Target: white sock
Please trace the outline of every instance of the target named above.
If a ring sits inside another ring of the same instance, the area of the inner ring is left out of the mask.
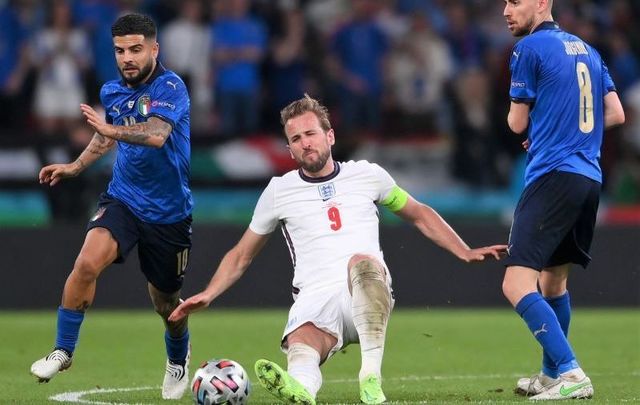
[[[359,336],[362,361],[359,378],[361,380],[372,373],[381,379],[381,367],[384,349],[386,328],[391,306],[391,298],[381,269],[373,262],[369,260],[364,260],[357,263],[350,271],[350,276],[352,287],[352,313],[353,321]]]
[[[320,369],[320,354],[310,346],[303,343],[292,343],[287,350],[288,374],[295,379],[306,388],[309,393],[315,398],[318,391],[322,384],[322,375]]]

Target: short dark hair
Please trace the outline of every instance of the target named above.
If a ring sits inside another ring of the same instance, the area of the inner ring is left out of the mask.
[[[154,22],[149,16],[140,14],[128,14],[121,17],[111,27],[112,37],[130,35],[142,35],[146,38],[156,38],[157,32],[156,24]]]

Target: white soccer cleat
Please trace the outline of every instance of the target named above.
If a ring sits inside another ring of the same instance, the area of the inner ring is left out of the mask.
[[[176,364],[167,359],[166,370],[163,382],[162,393],[162,399],[181,399],[188,387],[189,383],[189,369],[188,369],[190,358],[191,346],[189,343],[189,347],[185,361],[185,365]]]
[[[529,399],[534,401],[543,400],[553,400],[576,399],[585,399],[592,398],[594,391],[593,386],[588,376],[578,381],[571,381],[561,376],[560,377],[557,383],[539,394],[531,397]]]
[[[516,394],[524,396],[531,396],[539,394],[546,390],[548,388],[557,383],[558,379],[550,377],[541,372],[540,373],[529,378],[520,378],[517,382],[516,388],[513,390]]]
[[[58,373],[68,369],[72,363],[72,357],[65,351],[60,349],[56,349],[45,357],[34,362],[32,365],[30,370],[31,374],[37,377],[39,383],[46,383]]]

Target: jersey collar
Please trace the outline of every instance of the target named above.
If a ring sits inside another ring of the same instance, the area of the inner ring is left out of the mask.
[[[334,160],[334,168],[333,172],[326,176],[320,177],[312,177],[305,175],[301,167],[298,171],[300,177],[303,180],[310,183],[319,183],[324,182],[330,180],[334,178],[339,174],[340,170],[340,166],[338,162]]]
[[[560,29],[559,25],[557,22],[553,21],[544,21],[535,28],[532,32],[532,34],[538,31],[545,30],[555,30]]]

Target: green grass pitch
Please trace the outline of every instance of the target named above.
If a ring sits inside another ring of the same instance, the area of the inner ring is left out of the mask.
[[[515,313],[506,309],[416,310],[396,309],[390,319],[383,368],[383,387],[390,403],[527,403],[512,392],[517,377],[531,375],[539,369],[541,356],[539,348]],[[0,404],[56,404],[52,397],[66,393],[64,403],[107,404],[191,404],[190,392],[180,401],[162,401],[160,394],[165,362],[162,323],[152,311],[90,311],[86,316],[73,366],[47,384],[37,384],[28,371],[31,363],[51,349],[55,330],[55,312],[0,312],[1,335]],[[596,310],[577,308],[573,314],[570,339],[581,363],[594,382],[595,396],[590,404],[640,403],[640,309],[616,309]],[[191,376],[200,362],[208,358],[225,357],[238,361],[246,368],[254,383],[250,399],[251,404],[273,403],[268,393],[257,384],[253,371],[253,361],[263,357],[285,364],[285,357],[279,350],[278,343],[286,318],[286,310],[231,310],[211,309],[192,316],[190,326],[193,346]],[[318,403],[358,403],[359,346],[353,344],[337,354],[322,366],[324,382],[318,396]]]

